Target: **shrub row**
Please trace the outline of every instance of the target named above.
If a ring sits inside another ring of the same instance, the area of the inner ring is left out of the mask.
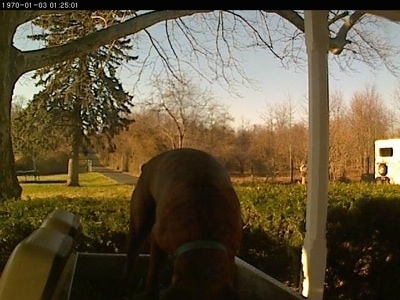
[[[44,158],[37,159],[36,163],[36,167],[40,175],[66,174],[67,174],[68,170],[68,162],[69,158],[67,153],[59,151],[61,152],[54,152],[50,154]],[[23,156],[16,159],[16,170],[30,170],[34,169],[34,165],[31,157]],[[81,157],[79,161],[79,168],[80,172],[86,172],[88,168],[87,162],[87,158]]]
[[[368,184],[334,184],[329,187],[329,197],[327,231],[327,245],[328,251],[325,295],[325,299],[399,299],[400,293],[396,286],[400,279],[400,240],[398,236],[400,224],[400,187]],[[248,185],[237,186],[237,191],[242,203],[244,227],[244,238],[239,256],[263,271],[294,288],[298,288],[301,269],[300,264],[300,255],[304,237],[307,191],[304,185]],[[78,240],[77,250],[84,252],[116,253],[125,251],[125,242],[128,229],[129,203],[128,199],[103,199],[55,197],[51,199],[8,201],[0,206],[0,249],[3,260],[21,240],[38,227],[46,216],[57,207],[66,209],[79,215],[82,223],[83,230]]]
[[[396,285],[400,282],[400,241],[399,237],[400,223],[400,186],[377,185],[364,183],[356,184],[337,183],[330,185],[328,195],[328,210],[326,234],[328,251],[326,276],[325,299],[400,299],[400,292]],[[244,219],[246,225],[244,247],[241,254],[245,259],[265,272],[295,288],[299,286],[301,267],[301,248],[304,240],[307,194],[306,186],[297,185],[272,185],[254,186],[238,186],[238,192],[241,196]]]

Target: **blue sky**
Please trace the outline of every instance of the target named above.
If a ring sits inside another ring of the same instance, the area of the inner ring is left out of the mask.
[[[259,115],[267,111],[267,106],[291,100],[299,114],[305,113],[301,107],[306,104],[308,85],[306,67],[302,70],[296,68],[285,69],[280,64],[271,54],[259,51],[244,53],[243,57],[246,62],[244,66],[247,76],[257,81],[257,90],[250,88],[244,88],[239,90],[242,97],[235,97],[217,86],[213,90],[215,98],[227,106],[231,115],[235,118],[235,125],[239,125],[243,121],[250,124],[260,124],[264,121]],[[385,102],[390,105],[395,89],[400,86],[399,80],[383,67],[373,72],[364,64],[354,64],[355,72],[341,72],[335,63],[330,62],[330,89],[340,90],[347,102],[355,92],[364,91],[366,84],[374,84]],[[23,95],[29,100],[36,91],[34,83],[30,78],[31,74],[27,74],[18,81],[14,90],[14,95]],[[399,40],[398,45],[400,45],[400,25],[387,21],[383,28],[383,32],[392,38]],[[28,49],[35,47],[20,36],[14,40],[18,48]],[[128,79],[121,76],[123,82]]]

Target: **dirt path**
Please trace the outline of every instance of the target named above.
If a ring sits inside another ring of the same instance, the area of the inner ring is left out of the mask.
[[[131,185],[135,185],[137,182],[138,178],[134,176],[128,174],[113,170],[103,167],[93,167],[93,172],[98,172],[108,177],[113,180],[123,184]]]

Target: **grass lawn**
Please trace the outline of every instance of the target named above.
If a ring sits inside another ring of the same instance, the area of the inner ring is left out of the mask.
[[[63,197],[64,198],[88,198],[101,199],[130,198],[133,187],[129,185],[121,184],[114,181],[99,173],[93,172],[79,174],[80,187],[70,187],[66,185],[67,178],[67,174],[58,175],[40,176],[40,181],[26,183],[21,177],[20,184],[23,190],[22,191],[22,199],[38,199]]]

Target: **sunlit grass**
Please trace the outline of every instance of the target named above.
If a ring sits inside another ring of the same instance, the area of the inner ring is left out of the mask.
[[[121,184],[110,179],[99,173],[92,172],[88,173],[83,173],[79,174],[80,187],[70,187],[66,185],[67,175],[59,175],[41,176],[39,181],[35,183],[30,182],[26,183],[21,179],[20,183],[22,187],[22,199],[31,199],[56,198],[60,197],[67,198],[82,198],[105,199],[113,199],[118,198],[125,199],[130,197],[133,187],[129,185]]]

